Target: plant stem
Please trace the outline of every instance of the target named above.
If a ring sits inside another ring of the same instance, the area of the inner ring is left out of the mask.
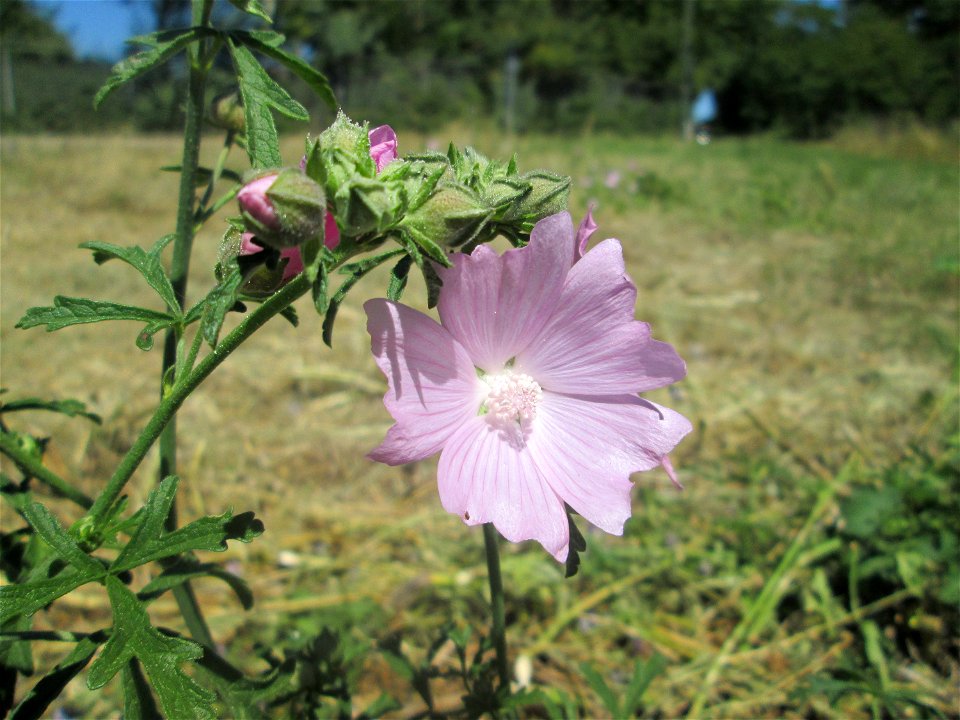
[[[309,290],[310,284],[305,275],[300,275],[258,307],[232,331],[184,377],[178,380],[160,403],[152,416],[128,452],[121,460],[106,486],[91,508],[89,515],[97,524],[105,518],[127,483],[163,430],[187,397],[241,344],[268,321]]]
[[[22,449],[11,434],[5,433],[0,433],[0,452],[10,458],[24,473],[37,479],[46,484],[59,494],[87,509],[91,507],[94,501],[81,491],[77,489],[44,466],[30,454]]]
[[[497,658],[497,666],[501,689],[506,688],[509,693],[510,686],[510,675],[507,655],[505,627],[504,598],[500,564],[497,533],[492,523],[484,523],[483,528],[491,598],[492,626],[492,635]]]

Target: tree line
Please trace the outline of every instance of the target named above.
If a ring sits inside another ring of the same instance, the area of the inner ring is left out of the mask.
[[[960,115],[960,2],[953,0],[497,0],[283,0],[275,6],[275,29],[285,34],[290,47],[328,74],[341,104],[349,115],[421,130],[458,119],[488,118],[517,131],[578,131],[589,128],[617,132],[678,131],[697,92],[710,87],[716,94],[719,108],[716,130],[731,133],[775,131],[797,138],[823,137],[841,125],[867,118],[915,119],[934,125],[948,124]],[[89,96],[109,71],[105,63],[76,60],[66,38],[25,0],[4,0],[0,19],[3,71],[4,127],[21,130],[85,130],[122,124],[152,131],[180,127],[174,75],[147,77],[97,117],[90,111]],[[151,0],[157,28],[189,25],[188,0]],[[237,12],[234,23],[250,22]],[[221,12],[234,12],[225,2]]]

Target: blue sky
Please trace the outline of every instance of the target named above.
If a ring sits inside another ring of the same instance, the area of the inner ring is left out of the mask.
[[[68,36],[78,56],[82,58],[97,58],[115,61],[121,58],[125,40],[132,35],[148,31],[152,12],[148,0],[30,0],[33,5],[52,15],[56,27]]]

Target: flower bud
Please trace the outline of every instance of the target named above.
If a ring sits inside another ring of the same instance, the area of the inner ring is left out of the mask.
[[[415,237],[424,237],[437,244],[451,246],[458,246],[470,241],[477,236],[491,218],[492,213],[475,193],[460,185],[441,181],[432,195],[427,201],[405,216],[399,227],[409,230]]]
[[[322,233],[326,214],[326,203],[323,189],[315,182],[298,170],[288,169],[275,173],[270,173],[250,182],[238,194],[238,201],[245,224],[261,243],[280,250],[300,245],[308,239]]]
[[[384,182],[378,179],[370,179],[359,177],[342,186],[335,199],[337,214],[344,226],[347,236],[355,237],[371,232],[381,232],[392,224],[403,212],[405,208],[403,185],[399,182]]]
[[[537,221],[543,218],[566,210],[571,182],[570,177],[558,175],[545,171],[535,171],[523,175],[519,179],[530,185],[531,191],[506,215],[505,220],[511,220],[518,219],[530,221]]]
[[[212,103],[209,118],[210,122],[218,127],[238,133],[245,132],[245,111],[237,91],[217,96]]]

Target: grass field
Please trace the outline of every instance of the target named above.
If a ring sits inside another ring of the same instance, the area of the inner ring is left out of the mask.
[[[492,133],[452,127],[452,139],[497,157],[518,151],[521,169],[547,168],[574,177],[571,211],[578,217],[595,201],[600,237],[619,237],[639,293],[637,314],[687,359],[688,379],[651,397],[691,417],[696,430],[672,456],[686,490],[677,493],[662,471],[637,476],[634,514],[622,539],[589,532],[582,570],[573,580],[535,543],[503,548],[511,657],[532,663],[532,683],[568,693],[588,718],[610,714],[581,668],[587,662],[620,694],[636,663],[661,653],[667,665],[644,695],[644,716],[853,718],[957,716],[960,636],[958,377],[958,172],[956,144],[934,135],[915,143],[845,136],[833,143],[800,146],[771,139],[719,139],[706,148],[661,138],[528,137],[510,144]],[[372,361],[359,303],[386,292],[383,273],[364,279],[340,314],[332,352],[320,340],[320,321],[301,300],[299,329],[274,320],[206,383],[179,413],[182,522],[203,513],[254,510],[268,528],[262,539],[230,550],[225,560],[248,579],[257,599],[254,612],[243,612],[221,583],[200,582],[196,589],[228,657],[251,670],[263,669],[256,648],[299,648],[328,624],[365,651],[358,655],[357,708],[387,689],[405,705],[397,716],[412,716],[425,707],[374,647],[397,635],[416,659],[448,623],[486,628],[486,586],[481,534],[442,512],[435,487],[435,460],[394,470],[363,459],[391,423],[380,401],[386,385]],[[178,138],[132,137],[4,137],[2,149],[1,383],[12,397],[37,395],[80,398],[105,418],[102,427],[40,414],[17,414],[18,428],[52,436],[47,464],[94,495],[154,407],[160,355],[135,348],[136,325],[81,326],[50,334],[12,329],[23,312],[59,294],[151,303],[135,274],[114,263],[97,268],[77,245],[90,240],[147,245],[172,229],[177,178],[157,168],[178,162]],[[38,627],[97,628],[111,622],[103,590],[89,585],[38,616]],[[192,298],[209,289],[223,222],[215,218],[197,239],[191,278]],[[62,698],[72,718],[116,714],[116,694],[94,695],[74,681]],[[154,460],[129,485],[135,507],[155,483]],[[462,690],[437,679],[438,707],[456,709]],[[176,624],[176,607],[166,596],[154,605],[156,623]],[[401,153],[419,151],[433,140],[400,132]],[[292,164],[300,157],[301,139],[289,138],[283,153]],[[404,301],[425,307],[423,288],[412,282]],[[54,664],[64,647],[47,643],[42,658]],[[435,661],[443,668],[455,659],[448,644]]]

